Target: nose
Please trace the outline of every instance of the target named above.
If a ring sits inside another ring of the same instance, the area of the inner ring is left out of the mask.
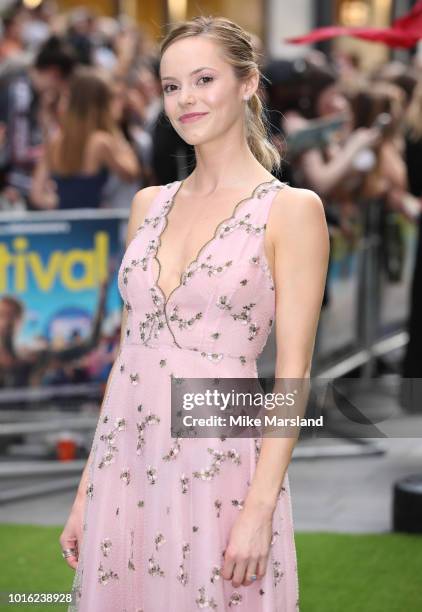
[[[186,87],[182,87],[180,90],[179,97],[179,102],[181,106],[190,105],[194,104],[195,98],[191,88],[187,86]]]

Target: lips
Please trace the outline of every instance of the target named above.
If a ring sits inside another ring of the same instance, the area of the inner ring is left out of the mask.
[[[204,116],[209,113],[187,113],[189,114],[185,114],[180,117],[179,120],[184,123],[187,122],[194,121]]]

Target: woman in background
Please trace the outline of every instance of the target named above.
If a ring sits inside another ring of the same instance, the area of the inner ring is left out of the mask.
[[[416,258],[410,296],[410,312],[407,327],[409,339],[406,349],[401,372],[403,377],[401,393],[401,401],[402,407],[409,411],[420,411],[420,396],[422,373],[422,348],[421,344],[422,322],[422,217],[419,213]],[[421,171],[422,139],[422,125],[421,121],[422,105],[422,80],[416,87],[405,121],[406,127],[405,142],[405,157],[410,193],[419,200],[422,209],[422,175]]]
[[[104,185],[110,173],[114,173],[124,180],[131,181],[139,177],[140,169],[137,158],[131,147],[119,129],[112,115],[112,90],[108,82],[97,69],[86,67],[79,67],[71,79],[68,91],[63,94],[60,101],[60,127],[45,145],[45,150],[34,172],[31,196],[32,204],[39,208],[96,208],[101,205]]]

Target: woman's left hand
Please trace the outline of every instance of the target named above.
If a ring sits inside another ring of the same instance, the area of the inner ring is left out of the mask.
[[[272,512],[252,506],[245,506],[241,511],[232,528],[227,547],[224,554],[224,562],[221,574],[224,579],[231,580],[233,587],[248,586],[254,582],[249,577],[255,574],[258,579],[262,578],[266,571],[272,536]]]

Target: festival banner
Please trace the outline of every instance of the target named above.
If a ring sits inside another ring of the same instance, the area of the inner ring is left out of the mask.
[[[122,302],[117,283],[118,266],[123,254],[127,221],[127,211],[87,210],[80,211],[30,212],[11,218],[10,213],[0,215],[0,332],[3,355],[0,367],[0,390],[75,384],[106,381],[119,344]]]

